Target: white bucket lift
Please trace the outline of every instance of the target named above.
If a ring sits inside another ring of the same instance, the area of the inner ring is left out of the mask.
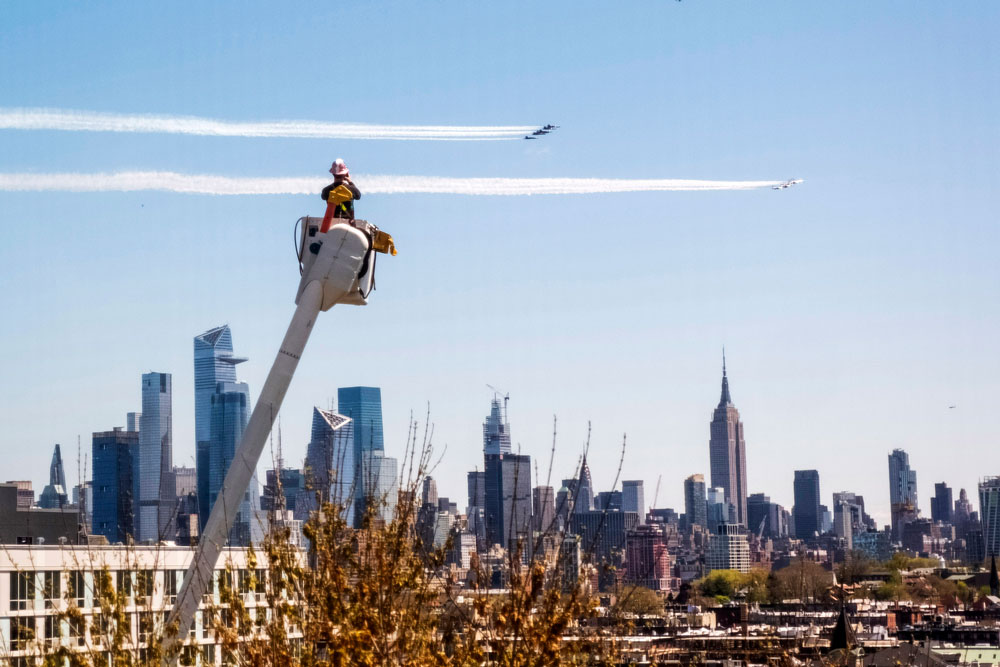
[[[204,593],[212,584],[217,559],[225,544],[245,493],[319,312],[328,310],[337,304],[365,305],[373,288],[376,253],[397,254],[391,236],[363,220],[339,220],[323,234],[321,218],[303,217],[297,222],[302,226],[297,238],[297,254],[302,277],[296,295],[296,309],[235,454],[218,497],[214,504],[168,622],[177,624],[176,634],[166,639],[165,663],[177,663],[182,638],[187,638]]]

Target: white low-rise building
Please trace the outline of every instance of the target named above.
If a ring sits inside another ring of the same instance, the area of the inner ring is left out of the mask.
[[[9,662],[11,666],[33,664],[28,658],[47,653],[60,646],[80,651],[108,652],[109,624],[102,618],[100,582],[105,573],[115,593],[127,593],[124,610],[129,625],[124,648],[142,654],[150,637],[162,635],[166,618],[176,600],[194,553],[191,547],[165,546],[7,546],[0,550],[0,662]],[[216,575],[197,615],[190,638],[191,647],[185,647],[180,664],[218,664],[221,660],[206,609],[220,605],[219,581],[229,568],[233,591],[240,594],[253,619],[269,618],[266,599],[266,573],[263,569],[248,570],[248,550],[244,548],[225,549],[216,568]],[[72,621],[65,612],[74,608],[79,610],[83,623]]]

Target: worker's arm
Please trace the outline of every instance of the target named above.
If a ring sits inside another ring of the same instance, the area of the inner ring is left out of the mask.
[[[334,187],[333,182],[331,184],[323,188],[321,193],[321,197],[324,201],[328,201],[330,192]]]
[[[361,198],[361,194],[359,189],[350,180],[346,180],[342,183],[353,193],[353,199],[357,200]]]

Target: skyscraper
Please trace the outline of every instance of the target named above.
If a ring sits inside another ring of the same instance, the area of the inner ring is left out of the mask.
[[[725,356],[723,354],[723,374],[720,401],[714,412],[710,428],[710,452],[711,486],[724,488],[726,501],[734,507],[736,515],[729,518],[731,522],[746,526],[747,516],[747,491],[744,431],[739,413],[731,399],[726,371]]]
[[[380,387],[355,386],[338,388],[338,413],[352,420],[353,454],[355,473],[352,480],[355,497],[354,517],[357,525],[362,519],[367,501],[391,503],[394,511],[396,498],[388,499],[385,493],[388,475],[382,473],[395,464],[395,459],[384,457],[384,443],[381,396]],[[378,511],[388,517],[387,507],[383,505]],[[380,490],[370,485],[381,485]]]
[[[983,479],[979,484],[980,510],[983,539],[983,552],[984,557],[1000,555],[1000,476],[991,476]]]
[[[421,505],[431,505],[437,508],[439,496],[436,481],[429,475],[424,478],[421,493]]]
[[[467,509],[468,530],[475,535],[477,548],[482,550],[486,548],[486,525],[485,518],[486,496],[486,480],[485,471],[468,471],[467,476],[468,504]]]
[[[139,432],[116,428],[112,431],[92,433],[93,508],[93,533],[104,536],[112,543],[124,543],[135,536],[133,515],[135,505],[134,500],[136,461],[139,444]]]
[[[532,492],[533,518],[533,530],[539,532],[545,532],[554,531],[555,511],[555,496],[553,487],[549,486],[535,486]]]
[[[888,457],[891,521],[894,540],[900,540],[902,535],[902,523],[909,517],[915,517],[918,512],[917,487],[917,478],[916,471],[910,468],[908,455],[903,449],[894,449]]]
[[[632,511],[638,514],[640,526],[645,523],[644,485],[642,480],[624,480],[622,483],[623,511]]]
[[[482,471],[470,471],[467,476],[468,506],[482,509],[485,505],[485,473]]]
[[[707,526],[710,533],[717,533],[719,525],[730,523],[729,518],[729,505],[725,499],[724,489],[717,487],[706,489],[706,512]]]
[[[311,436],[307,449],[305,477],[307,489],[302,508],[295,515],[305,520],[309,508],[315,507],[315,494],[319,493],[331,502],[343,507],[345,521],[354,526],[356,492],[355,483],[358,472],[354,451],[353,420],[343,415],[314,406]]]
[[[174,538],[171,521],[175,502],[175,486],[172,475],[172,379],[169,373],[150,372],[142,375],[142,408],[138,459],[138,525],[136,529],[138,541],[155,541]]]
[[[126,425],[124,430],[126,431],[138,433],[140,429],[141,417],[141,412],[128,412],[126,415]]]
[[[197,483],[199,522],[203,530],[213,503],[221,487],[221,480],[214,487],[210,481],[213,475],[213,459],[217,465],[224,457],[220,452],[212,453],[212,425],[213,397],[219,390],[220,384],[235,384],[237,380],[235,366],[247,359],[234,356],[231,331],[228,324],[208,330],[194,339],[195,424]],[[219,434],[219,443],[232,439],[233,433]],[[240,425],[233,423],[242,433],[245,423]],[[214,469],[217,477],[219,469]],[[222,470],[223,479],[226,471]]]
[[[694,474],[685,479],[684,486],[685,510],[686,523],[689,529],[696,525],[703,528],[707,528],[706,499],[706,493],[704,476],[700,474]]]
[[[364,491],[355,514],[355,525],[359,527],[365,511],[370,507],[374,517],[387,523],[391,522],[395,515],[399,494],[398,462],[395,458],[386,456],[383,450],[367,450],[362,453],[360,475]]]
[[[818,470],[795,470],[794,475],[794,500],[793,513],[795,529],[795,536],[800,539],[810,539],[815,535],[822,532],[822,517],[820,507],[820,487]]]
[[[520,538],[530,537],[531,505],[531,476],[530,455],[504,454],[485,455],[486,479],[486,518],[487,538],[488,544],[498,544],[508,549]]]
[[[342,415],[352,419],[354,424],[353,431],[355,460],[361,461],[360,454],[364,451],[384,451],[384,445],[381,396],[380,388],[358,386],[338,388],[338,412]]]
[[[519,538],[529,538],[531,531],[531,477],[530,456],[513,454],[510,445],[510,430],[505,414],[501,414],[498,398],[494,397],[491,404],[491,410],[484,423],[483,436],[485,499],[485,515],[486,541],[488,545],[498,544],[505,548],[511,548]]]
[[[964,538],[972,518],[973,510],[972,503],[968,500],[968,496],[965,489],[961,487],[958,499],[954,501],[953,523],[956,529],[956,533],[959,538]]]
[[[933,522],[940,522],[951,523],[953,516],[953,491],[945,482],[935,483],[935,495],[931,501],[931,513]]]
[[[209,500],[209,513],[221,496],[225,479],[249,420],[251,409],[248,384],[224,381],[217,384],[216,392],[211,395],[211,414],[208,464],[209,476],[208,484]],[[259,509],[259,495],[257,478],[254,474],[239,506],[227,509],[227,513],[236,515],[228,538],[231,546],[248,546],[251,542],[251,531],[256,513]]]
[[[762,493],[748,495],[748,517],[750,533],[764,535],[774,538],[786,537],[788,533],[788,512],[779,504],[772,502],[768,496]]]
[[[573,512],[590,512],[593,508],[594,502],[593,485],[590,471],[585,454],[582,459],[579,476],[575,486],[575,495],[573,503]]]
[[[491,403],[490,413],[483,425],[484,449],[484,454],[503,454],[511,452],[510,428],[507,419],[506,409],[502,413],[499,398],[495,395]]]
[[[55,444],[49,471],[49,483],[44,488],[39,499],[39,507],[46,509],[58,509],[68,504],[69,500],[67,490],[64,468],[59,444]]]

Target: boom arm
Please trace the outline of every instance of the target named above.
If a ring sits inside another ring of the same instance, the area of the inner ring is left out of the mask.
[[[176,634],[167,640],[166,661],[177,661],[179,645],[188,635],[203,595],[211,589],[216,563],[228,537],[247,487],[256,469],[261,453],[319,313],[339,303],[366,305],[362,283],[374,269],[372,230],[362,221],[361,229],[347,224],[333,225],[327,233],[319,233],[314,219],[306,217],[303,232],[303,245],[311,246],[303,255],[302,277],[296,299],[296,309],[227,473],[220,494],[214,504],[175,605],[168,620],[168,627],[176,623]]]

